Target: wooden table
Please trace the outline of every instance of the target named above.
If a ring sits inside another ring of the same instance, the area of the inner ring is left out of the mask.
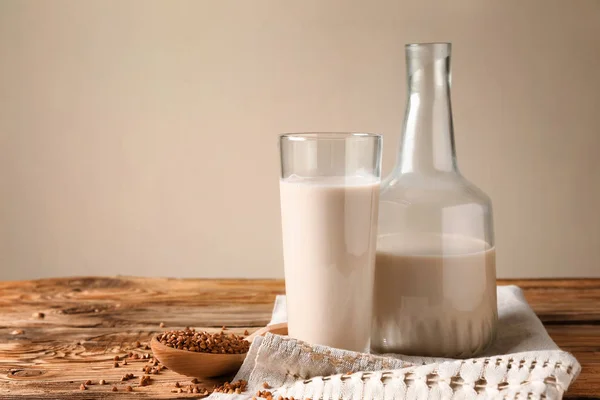
[[[150,351],[135,347],[136,340],[146,344],[153,335],[164,330],[158,326],[164,322],[166,330],[188,326],[219,329],[224,324],[237,334],[265,325],[269,321],[275,295],[284,292],[283,282],[276,280],[211,280],[128,278],[114,278],[75,278],[12,282],[0,282],[0,398],[47,399],[91,399],[110,398],[133,399],[200,398],[197,394],[173,393],[175,382],[190,384],[190,380],[167,370],[152,376],[153,382],[149,386],[139,387],[136,381],[118,382],[125,373],[142,374],[140,370],[147,360],[129,361],[127,366],[114,367],[114,356],[133,352],[144,354]],[[585,397],[600,398],[600,279],[592,280],[537,280],[501,281],[500,284],[516,284],[523,288],[527,298],[557,344],[577,357],[583,368],[581,375],[570,388],[567,398]],[[79,390],[81,383],[89,379],[95,383],[84,391]],[[211,387],[215,381],[203,381],[200,385]],[[103,378],[110,384],[101,386],[96,383]],[[132,385],[134,392],[125,392],[126,385]],[[113,385],[117,386],[118,392],[111,392]]]

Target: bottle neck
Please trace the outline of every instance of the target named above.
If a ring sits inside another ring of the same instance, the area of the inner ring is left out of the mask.
[[[409,92],[397,168],[403,173],[432,174],[447,172],[458,172],[456,161],[450,94],[450,44],[442,43],[409,45],[406,48],[408,85]]]

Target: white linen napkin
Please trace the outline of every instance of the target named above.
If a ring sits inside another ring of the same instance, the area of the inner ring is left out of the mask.
[[[389,400],[404,399],[481,399],[486,398],[561,399],[570,384],[580,372],[580,365],[572,355],[559,349],[549,336],[540,321],[527,303],[520,289],[515,286],[498,287],[498,303],[499,321],[496,341],[481,357],[464,360],[408,356],[392,354],[382,355],[365,354],[309,344],[290,338],[269,334],[255,339],[245,360],[234,380],[248,380],[248,391],[240,395],[211,394],[210,399],[246,399],[255,396],[257,390],[263,390],[263,382],[269,383],[274,400],[281,396],[302,400],[309,399],[337,400],[342,399]],[[277,296],[270,324],[287,321],[285,296]]]

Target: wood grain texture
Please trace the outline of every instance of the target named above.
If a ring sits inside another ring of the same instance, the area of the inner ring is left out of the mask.
[[[175,382],[190,384],[189,379],[168,370],[152,376],[152,384],[140,388],[136,381],[118,382],[125,373],[142,374],[141,369],[147,360],[129,361],[127,366],[113,368],[113,357],[132,351],[142,354],[150,351],[135,348],[135,342],[148,343],[152,336],[164,330],[158,326],[162,321],[168,330],[188,326],[217,331],[223,325],[230,327],[232,332],[241,334],[246,329],[252,331],[269,321],[275,295],[284,292],[283,282],[275,280],[209,280],[118,277],[114,278],[70,278],[12,282],[0,282],[0,398],[59,399],[151,399],[200,398],[198,394],[172,393]],[[582,364],[582,373],[569,392],[567,398],[587,397],[600,398],[600,279],[590,280],[526,280],[500,281],[499,284],[514,284],[522,287],[528,300],[558,345],[574,354]],[[79,385],[90,378],[94,383],[103,378],[109,385],[92,385],[85,391],[79,391]],[[201,381],[201,387],[212,387],[218,380]],[[131,394],[123,390],[128,384],[135,389]],[[46,314],[43,319],[33,317],[38,311]],[[118,393],[110,392],[114,383],[119,389]],[[12,334],[21,329],[23,334]]]

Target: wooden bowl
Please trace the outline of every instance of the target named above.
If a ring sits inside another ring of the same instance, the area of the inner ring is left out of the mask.
[[[177,373],[191,377],[202,378],[214,377],[233,373],[239,369],[248,353],[236,354],[219,354],[196,352],[172,348],[161,343],[154,337],[151,341],[151,347],[154,355],[163,365]],[[257,336],[262,336],[268,332],[285,335],[287,332],[287,323],[271,325],[260,329],[244,339],[250,342]]]

